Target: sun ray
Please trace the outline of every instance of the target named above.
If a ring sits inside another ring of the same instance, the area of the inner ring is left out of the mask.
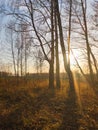
[[[79,78],[77,81],[77,78],[74,72],[73,74],[74,80],[75,90],[77,98],[77,100],[79,107],[80,113],[82,116],[83,112],[81,99],[81,95],[80,84]]]

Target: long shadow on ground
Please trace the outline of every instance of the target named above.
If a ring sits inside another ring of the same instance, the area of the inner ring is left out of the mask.
[[[75,92],[73,90],[69,90],[68,96],[66,101],[65,102],[65,110],[62,116],[63,116],[63,120],[61,126],[60,125],[60,130],[79,130],[79,125],[78,121],[79,117],[80,116],[78,110],[79,112],[79,108],[77,102],[77,98]]]

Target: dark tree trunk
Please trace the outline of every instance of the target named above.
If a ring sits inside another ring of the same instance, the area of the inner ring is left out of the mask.
[[[60,43],[62,51],[64,64],[64,67],[67,73],[69,80],[70,89],[73,90],[74,90],[75,86],[74,84],[74,80],[71,69],[70,70],[70,66],[68,66],[67,58],[66,53],[66,51],[64,43],[63,33],[61,19],[59,9],[58,0],[56,0],[56,4],[57,2],[56,7],[57,14],[58,22],[59,31],[60,39]]]
[[[51,59],[49,65],[50,63],[49,76],[49,88],[53,88],[54,86],[54,4],[53,0],[51,0]]]
[[[55,9],[55,14],[54,12],[55,16],[54,14],[55,20],[55,41],[56,45],[55,43],[56,48],[55,46],[56,54],[56,87],[59,88],[60,88],[60,70],[59,61],[59,57],[58,44],[58,30],[57,21],[57,17],[56,12],[57,14],[56,9],[56,0],[54,3],[55,7],[54,5]]]
[[[17,86],[19,83],[19,59],[20,49],[18,48],[17,61]]]
[[[54,87],[54,66],[51,60],[50,62],[49,66],[50,64],[49,69],[49,88],[53,89]]]
[[[71,70],[69,66],[68,66],[67,70],[66,70],[68,75],[70,88],[71,91],[75,92],[75,91],[74,78]]]

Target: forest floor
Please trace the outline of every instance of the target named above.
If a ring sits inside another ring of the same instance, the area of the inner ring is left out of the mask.
[[[22,79],[17,87],[15,80],[14,82],[14,79],[10,80],[7,80],[1,79],[0,84],[0,130],[98,130],[98,101],[97,88],[95,93],[95,90],[84,82],[76,82],[76,88],[75,86],[77,100],[74,102],[73,94],[72,93],[68,94],[68,81],[62,81],[62,86],[60,90],[55,89],[53,90],[48,89],[48,81],[44,80],[29,80],[31,81],[25,83]]]

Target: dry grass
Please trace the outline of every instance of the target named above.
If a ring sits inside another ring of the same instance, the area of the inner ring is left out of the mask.
[[[26,82],[25,81],[24,79],[20,79],[18,86],[16,85],[16,81],[13,77],[13,79],[9,79],[5,81],[4,79],[1,80],[0,85],[0,130],[98,130],[98,102],[97,97],[93,89],[90,87],[84,82],[79,83],[77,87],[78,87],[77,95],[78,99],[75,105],[73,100],[72,95],[68,96],[68,81],[61,81],[62,86],[60,90],[55,89],[53,90],[49,90],[48,87],[48,80],[30,80]]]

